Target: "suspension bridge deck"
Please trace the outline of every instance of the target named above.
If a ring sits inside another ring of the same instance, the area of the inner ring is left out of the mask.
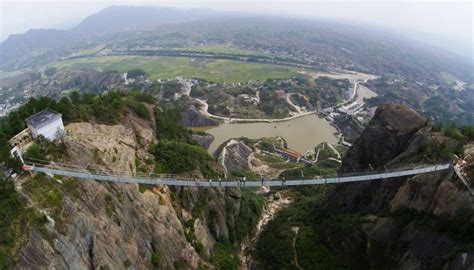
[[[90,172],[85,170],[55,167],[44,165],[32,164],[27,165],[29,171],[38,172],[81,179],[91,179],[101,181],[106,181],[124,183],[159,185],[199,187],[251,187],[268,186],[272,187],[285,186],[294,186],[317,185],[379,180],[422,174],[447,170],[451,168],[452,164],[444,164],[420,166],[416,168],[395,171],[376,173],[370,173],[366,172],[358,175],[326,177],[307,179],[282,180],[282,179],[254,181],[224,180],[220,181],[216,179],[183,179],[172,176],[168,177],[158,177],[130,175],[120,175],[109,173]]]

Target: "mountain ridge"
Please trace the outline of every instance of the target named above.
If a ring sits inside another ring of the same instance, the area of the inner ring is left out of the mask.
[[[99,11],[85,18],[76,26],[70,29],[65,30],[51,29],[31,29],[24,33],[11,35],[4,41],[0,43],[0,57],[2,64],[4,64],[15,60],[26,54],[29,54],[45,50],[58,48],[62,46],[69,45],[77,41],[90,39],[94,37],[105,35],[120,31],[129,30],[140,30],[149,29],[163,24],[183,22],[210,15],[212,11],[201,9],[181,9],[165,7],[125,6],[110,6]]]

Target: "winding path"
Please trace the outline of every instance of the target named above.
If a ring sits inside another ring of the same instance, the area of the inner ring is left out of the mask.
[[[296,94],[300,95],[302,94],[296,93],[288,93],[286,99],[287,103],[295,109],[297,113],[302,114],[300,113],[304,113],[303,112],[300,106],[299,106],[295,104],[291,101],[291,96]]]
[[[195,100],[199,102],[202,105],[199,110],[201,114],[208,117],[222,120],[226,123],[250,122],[263,122],[270,123],[279,122],[283,122],[287,121],[304,116],[317,113],[317,111],[312,111],[300,113],[297,114],[289,117],[277,119],[254,118],[237,118],[225,117],[212,114],[208,112],[208,108],[209,106],[205,100],[200,100],[202,99],[195,98]]]

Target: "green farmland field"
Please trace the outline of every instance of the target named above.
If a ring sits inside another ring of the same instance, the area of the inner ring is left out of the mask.
[[[287,78],[297,74],[297,68],[286,66],[264,64],[238,61],[215,59],[190,58],[186,57],[152,57],[130,56],[102,56],[98,57],[79,58],[67,60],[57,63],[55,67],[62,68],[82,69],[91,68],[95,68],[107,70],[115,70],[121,72],[125,72],[137,68],[142,69],[150,75],[150,79],[167,79],[182,76],[187,78],[196,77],[218,82],[239,82],[251,80],[264,80],[270,78]]]
[[[230,47],[222,45],[204,45],[202,46],[197,46],[180,48],[176,48],[176,50],[181,51],[185,50],[188,51],[208,52],[213,53],[223,53],[234,54],[243,55],[264,56],[272,56],[272,54],[253,50],[242,49],[234,47]]]

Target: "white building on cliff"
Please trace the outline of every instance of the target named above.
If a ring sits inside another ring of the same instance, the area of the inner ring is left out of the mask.
[[[64,133],[64,127],[61,114],[50,109],[45,109],[26,119],[26,122],[29,129],[33,138],[35,138],[39,135],[43,136],[49,140],[54,140],[59,136]]]

